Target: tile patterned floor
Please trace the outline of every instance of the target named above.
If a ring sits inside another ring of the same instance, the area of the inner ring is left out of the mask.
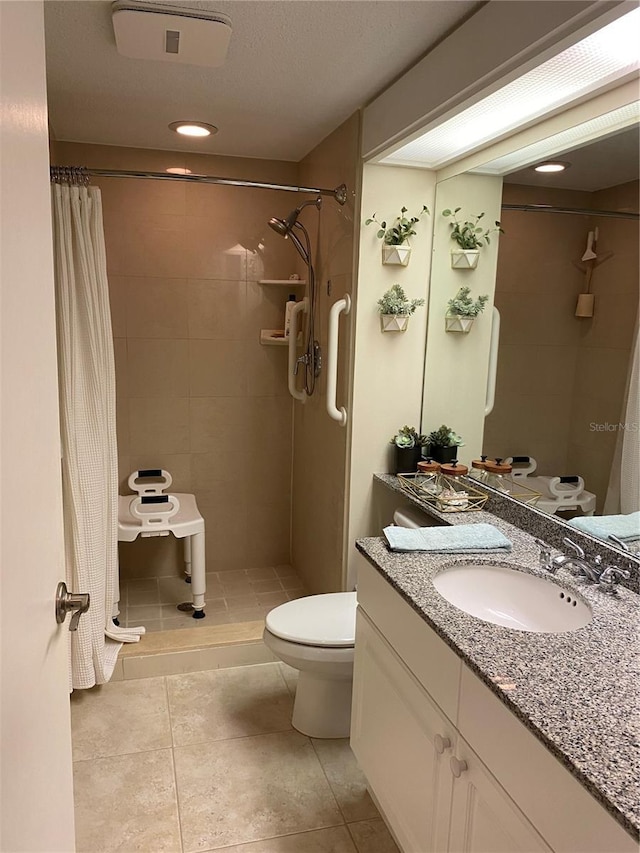
[[[190,586],[180,577],[167,577],[128,581],[121,584],[120,623],[124,627],[142,625],[149,631],[171,630],[179,628],[190,628],[218,624],[229,624],[263,619],[268,611],[278,605],[306,594],[300,579],[290,566],[280,566],[273,568],[264,568],[206,574],[205,619],[194,620],[190,614],[177,611],[176,605],[190,600]]]
[[[347,740],[316,740],[301,735],[290,726],[296,671],[275,663],[118,682],[72,694],[72,707],[77,853],[197,853],[222,849],[228,853],[399,853],[369,796]]]

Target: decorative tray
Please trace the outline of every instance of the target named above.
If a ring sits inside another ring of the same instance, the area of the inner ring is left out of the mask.
[[[399,483],[403,489],[421,501],[443,513],[448,512],[458,512],[477,511],[483,509],[489,496],[456,478],[439,473],[435,475],[416,473],[397,474]]]

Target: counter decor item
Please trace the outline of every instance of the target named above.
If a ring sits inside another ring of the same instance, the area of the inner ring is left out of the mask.
[[[418,500],[443,513],[477,511],[483,509],[488,499],[488,495],[476,489],[467,482],[464,482],[459,478],[468,472],[466,466],[445,466],[441,467],[440,472],[434,477],[432,473],[397,473],[398,480],[401,487]]]
[[[455,297],[448,301],[448,309],[445,318],[445,330],[448,332],[457,332],[468,333],[472,326],[476,317],[483,312],[489,297],[486,295],[479,296],[475,302],[470,295],[470,287],[461,287]]]
[[[386,221],[378,221],[376,212],[364,222],[366,226],[375,223],[379,226],[376,236],[383,241],[382,250],[382,264],[407,266],[410,260],[411,248],[408,238],[416,234],[415,227],[421,216],[429,214],[428,206],[424,205],[418,216],[406,217],[407,208],[403,206],[399,215],[392,224],[388,226]]]
[[[425,304],[424,298],[409,300],[400,284],[395,284],[385,292],[377,304],[381,322],[381,331],[386,332],[398,331],[403,332],[407,330],[409,317],[415,312],[416,308]]]
[[[451,249],[451,266],[455,269],[476,269],[478,262],[480,249],[485,245],[490,245],[490,234],[495,232],[504,233],[499,221],[495,220],[495,227],[482,230],[484,226],[478,225],[485,215],[484,212],[474,216],[472,220],[459,221],[456,216],[462,208],[458,207],[452,210],[448,208],[442,211],[443,216],[451,219],[450,225],[451,229],[451,239],[457,243],[458,249]]]
[[[426,455],[430,457],[435,461],[441,463],[449,463],[457,458],[458,448],[465,445],[462,438],[449,427],[444,424],[437,429],[431,432],[427,437],[427,446]]]
[[[397,433],[390,440],[390,444],[395,445],[395,469],[394,473],[405,472],[415,472],[417,469],[422,457],[422,450],[426,442],[426,436],[419,434],[415,428],[405,425],[399,429]]]

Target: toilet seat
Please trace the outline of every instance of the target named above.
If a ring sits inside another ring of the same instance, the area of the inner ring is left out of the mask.
[[[355,646],[355,622],[357,602],[355,592],[344,592],[308,596],[285,603],[270,611],[266,618],[266,627],[271,634],[286,641],[303,645],[330,648],[347,648]]]

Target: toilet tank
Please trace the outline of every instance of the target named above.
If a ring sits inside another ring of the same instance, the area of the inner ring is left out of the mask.
[[[428,516],[417,508],[411,507],[399,507],[394,511],[393,518],[394,524],[405,528],[416,528],[433,526],[438,523],[432,518]]]

